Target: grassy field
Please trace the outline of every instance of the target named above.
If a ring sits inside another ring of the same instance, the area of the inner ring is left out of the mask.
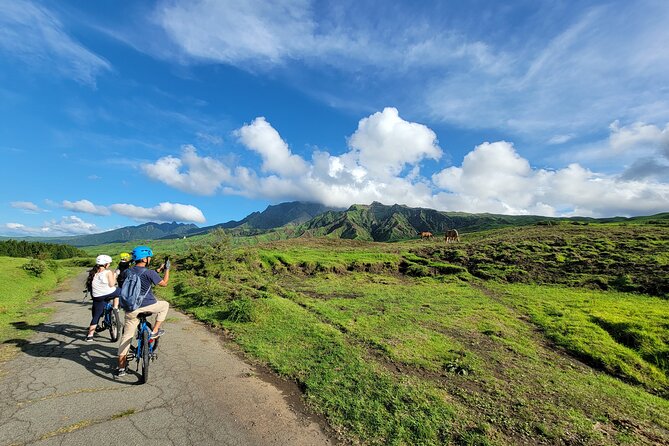
[[[226,329],[248,354],[299,384],[309,405],[345,437],[364,444],[669,444],[669,303],[665,292],[669,228],[611,225],[561,226],[497,230],[465,237],[462,243],[451,246],[425,241],[378,243],[315,238],[266,242],[234,248],[225,237],[209,237],[207,244],[176,257],[179,270],[169,300],[200,319]]]
[[[80,268],[70,268],[63,265],[65,261],[47,261],[45,270],[38,276],[23,269],[23,265],[27,263],[27,259],[20,258],[0,257],[0,348],[6,340],[22,338],[30,335],[30,331],[20,329],[17,324],[24,326],[37,324],[46,320],[50,310],[40,305],[48,300],[47,292],[55,288],[59,282],[81,270]]]

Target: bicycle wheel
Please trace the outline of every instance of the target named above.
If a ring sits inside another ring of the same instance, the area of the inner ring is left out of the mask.
[[[142,379],[143,383],[148,382],[149,373],[150,355],[150,349],[149,345],[150,331],[145,329],[142,333],[141,357],[142,367]]]
[[[110,317],[109,330],[112,343],[118,340],[121,329],[121,322],[119,313],[118,309],[113,308],[110,310],[109,319]]]

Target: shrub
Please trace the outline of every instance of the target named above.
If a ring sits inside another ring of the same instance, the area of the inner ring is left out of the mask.
[[[228,303],[228,308],[226,318],[227,319],[233,322],[240,323],[250,322],[254,320],[253,301],[247,297],[243,297],[238,299],[233,300]]]
[[[30,274],[36,277],[40,277],[47,269],[47,265],[44,261],[36,259],[32,259],[21,267]]]

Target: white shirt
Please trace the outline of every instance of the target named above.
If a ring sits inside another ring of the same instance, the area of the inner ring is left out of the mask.
[[[109,270],[104,270],[95,274],[92,283],[92,296],[97,297],[106,295],[110,294],[115,291],[115,287],[110,286],[109,281]]]

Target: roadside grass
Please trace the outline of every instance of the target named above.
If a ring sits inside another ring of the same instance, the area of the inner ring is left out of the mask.
[[[64,261],[50,261],[46,263],[47,267],[39,277],[23,269],[23,265],[29,262],[29,259],[20,258],[0,257],[0,345],[10,339],[24,338],[30,335],[29,331],[19,328],[23,326],[31,326],[45,321],[50,313],[50,309],[39,306],[48,300],[47,292],[53,289],[65,278],[75,274],[79,269],[62,266]]]
[[[188,299],[177,295],[167,298],[199,319],[227,329],[234,333],[236,342],[249,354],[267,364],[284,377],[295,380],[301,388],[309,405],[326,416],[331,425],[370,444],[441,444],[452,440],[456,434],[454,420],[456,411],[439,388],[409,376],[400,379],[374,362],[367,360],[365,349],[347,341],[346,336],[330,324],[324,323],[308,311],[290,300],[276,296],[255,300],[256,319],[248,323],[235,323],[221,317],[226,311],[225,305],[192,306]]]

